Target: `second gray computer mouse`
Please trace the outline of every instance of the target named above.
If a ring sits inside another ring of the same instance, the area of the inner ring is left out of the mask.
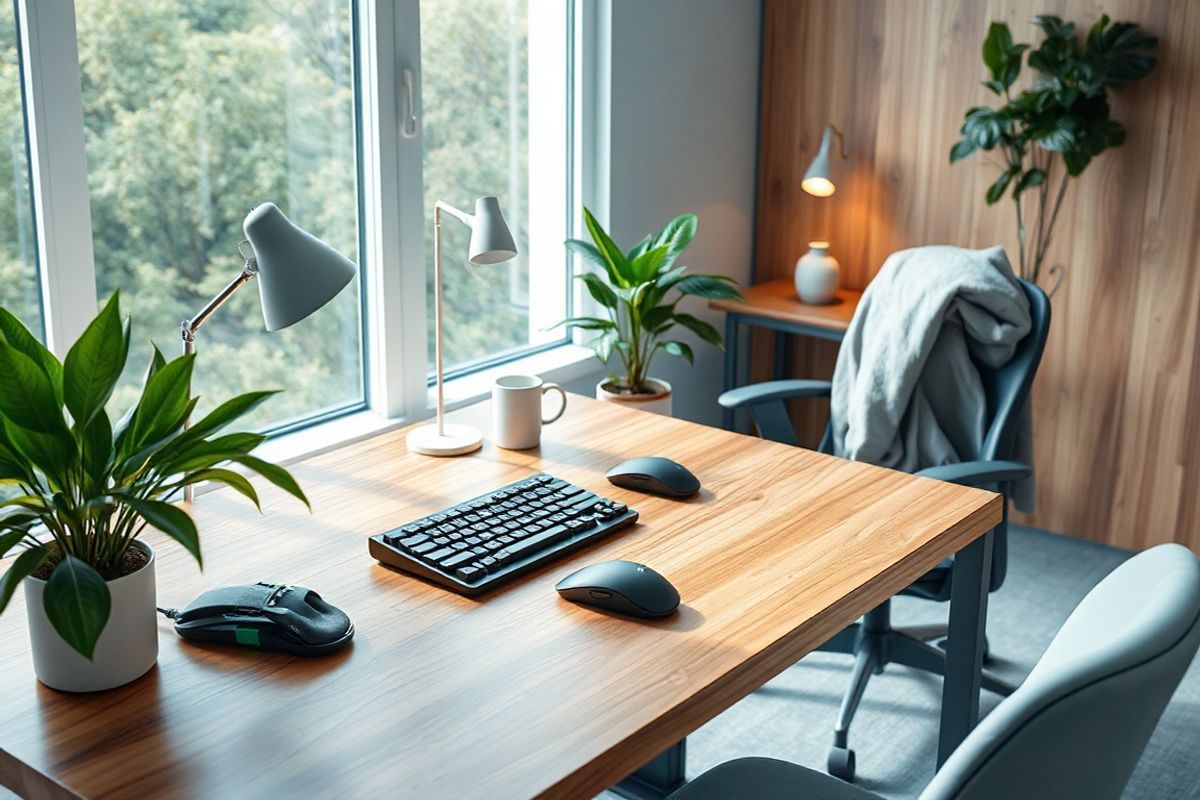
[[[594,564],[581,568],[560,581],[555,588],[564,599],[642,618],[659,618],[671,613],[679,606],[680,596],[674,586],[663,576],[647,566],[624,560],[613,560]]]
[[[623,462],[607,471],[606,476],[612,484],[625,488],[671,497],[689,497],[699,491],[701,487],[699,480],[688,470],[678,463],[664,457],[640,457]]]

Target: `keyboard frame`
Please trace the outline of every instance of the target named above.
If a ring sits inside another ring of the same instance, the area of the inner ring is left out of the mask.
[[[583,486],[544,472],[539,472],[528,477],[494,489],[481,495],[433,512],[369,537],[368,548],[370,555],[382,564],[424,579],[441,587],[471,597],[480,596],[546,564],[555,561],[636,523],[639,518],[638,512],[631,508],[611,519],[600,522],[596,527],[582,531],[538,551],[526,560],[513,562],[493,572],[486,573],[482,579],[470,584],[453,574],[441,571],[402,549],[388,542],[385,537],[394,536],[404,528],[434,515],[482,501],[489,501],[496,493],[520,487],[544,475],[580,488],[595,495],[601,500],[610,500]]]

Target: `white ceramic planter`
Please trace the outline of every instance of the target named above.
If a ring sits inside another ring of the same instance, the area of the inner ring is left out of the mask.
[[[834,300],[840,277],[840,268],[836,259],[829,255],[829,243],[824,241],[812,241],[808,252],[797,261],[794,274],[795,287],[800,298],[803,302],[811,304],[824,304]]]
[[[647,378],[645,383],[657,390],[654,394],[636,395],[626,395],[616,394],[608,391],[602,387],[608,379],[601,380],[596,387],[596,399],[608,402],[620,403],[637,409],[668,416],[672,416],[672,390],[669,383],[661,379]]]
[[[149,671],[156,661],[158,652],[156,609],[155,557],[153,549],[142,541],[136,541],[132,544],[148,555],[149,561],[141,570],[106,583],[112,596],[110,616],[97,644],[92,662],[86,659],[74,650],[62,639],[46,617],[43,606],[43,595],[46,581],[30,577],[24,580],[26,604],[35,673],[41,682],[55,689],[72,692],[90,692],[110,689],[129,683]]]

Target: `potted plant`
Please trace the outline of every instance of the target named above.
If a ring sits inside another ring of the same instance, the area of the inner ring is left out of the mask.
[[[123,685],[150,670],[157,657],[154,550],[139,537],[149,526],[160,530],[202,562],[197,530],[188,512],[166,498],[185,486],[207,480],[231,487],[258,505],[256,490],[245,477],[221,464],[234,461],[308,504],[304,495],[288,471],[249,455],[266,437],[249,432],[216,434],[266,400],[273,392],[250,392],[225,401],[189,428],[184,425],[199,399],[191,396],[192,354],[167,361],[155,347],[139,399],[119,421],[111,424],[106,405],[126,364],[130,343],[130,325],[122,321],[116,292],[61,362],[36,340],[16,317],[0,308],[0,482],[10,489],[0,503],[0,557],[17,554],[0,580],[0,613],[5,608],[19,583],[24,582],[35,673],[44,684],[67,691],[96,691]]]
[[[975,107],[966,112],[960,139],[950,150],[951,164],[980,151],[999,149],[1003,157],[1002,172],[986,192],[986,203],[995,204],[1008,192],[1014,202],[1019,240],[1019,276],[1036,283],[1040,276],[1070,178],[1079,176],[1092,160],[1102,152],[1125,142],[1125,128],[1110,116],[1108,89],[1122,87],[1146,77],[1154,69],[1157,39],[1143,34],[1135,23],[1121,22],[1110,25],[1109,17],[1101,15],[1081,44],[1074,24],[1049,15],[1033,18],[1046,37],[1036,50],[1025,44],[1014,44],[1008,25],[1002,22],[993,22],[982,48],[982,58],[992,77],[982,85],[1005,101],[1001,108]],[[1022,56],[1028,50],[1028,66],[1038,73],[1032,87],[1013,97],[1010,89],[1020,75]],[[1033,189],[1037,212],[1027,216],[1024,195]],[[1048,271],[1062,280],[1061,266]]]
[[[557,323],[597,333],[589,345],[604,365],[615,352],[623,371],[609,375],[597,384],[596,397],[601,400],[628,403],[637,408],[669,415],[671,411],[671,387],[666,381],[648,376],[649,365],[659,350],[694,363],[694,354],[688,343],[666,337],[679,324],[710,344],[723,348],[722,338],[713,326],[694,316],[677,310],[678,301],[688,295],[711,299],[742,299],[733,279],[722,275],[685,275],[686,267],[674,264],[697,231],[697,215],[686,214],[675,217],[657,234],[648,235],[627,252],[622,252],[585,207],[582,216],[593,243],[572,239],[565,242],[566,246],[601,271],[578,274],[576,279],[583,281],[591,297],[605,310],[606,317],[579,316]]]

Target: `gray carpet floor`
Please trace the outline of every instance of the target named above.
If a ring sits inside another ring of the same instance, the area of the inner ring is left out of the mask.
[[[1016,683],[1031,669],[1080,599],[1114,567],[1132,555],[1125,551],[1014,525],[1010,535],[1010,565],[1006,584],[990,597],[988,619],[991,669]],[[823,770],[832,736],[832,727],[849,674],[850,657],[815,652],[696,732],[688,742],[688,777],[724,761],[748,755],[776,757]],[[916,798],[933,775],[941,679],[906,667],[889,665],[883,675],[872,677],[850,732],[850,745],[857,753],[857,784],[890,799]],[[1200,658],[1196,659],[1170,703],[1123,796],[1131,800],[1168,800],[1200,797]],[[899,625],[945,622],[946,605],[899,597],[894,605],[894,622]],[[981,711],[991,711],[999,699],[985,691]]]

